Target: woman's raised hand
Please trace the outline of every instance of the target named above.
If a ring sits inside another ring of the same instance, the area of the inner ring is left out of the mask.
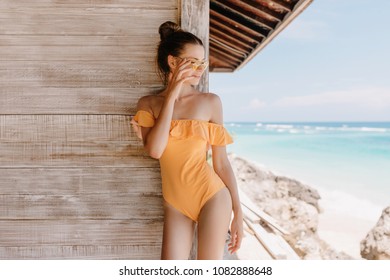
[[[175,99],[177,98],[180,92],[182,86],[184,82],[192,78],[191,76],[187,75],[186,74],[192,71],[193,71],[191,65],[190,61],[184,58],[181,61],[173,71],[174,72],[170,72],[168,79],[168,83],[166,89],[168,96],[172,97]]]

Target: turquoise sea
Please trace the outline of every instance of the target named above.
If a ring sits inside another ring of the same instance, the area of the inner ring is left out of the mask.
[[[228,151],[263,165],[270,170],[278,174],[288,176],[308,184],[315,188],[346,193],[360,199],[367,200],[376,205],[383,208],[390,205],[390,122],[340,122],[268,123],[226,122],[225,126],[234,138],[234,144],[228,146]]]

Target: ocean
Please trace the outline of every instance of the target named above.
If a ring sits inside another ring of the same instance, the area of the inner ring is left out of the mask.
[[[231,152],[264,166],[275,173],[294,178],[315,188],[338,194],[342,196],[351,196],[360,201],[376,206],[380,209],[390,205],[390,122],[334,122],[272,123],[226,122],[225,126],[233,137],[234,143],[226,148]]]

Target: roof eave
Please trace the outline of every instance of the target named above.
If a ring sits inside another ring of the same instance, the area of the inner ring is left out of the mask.
[[[300,14],[314,1],[312,0],[302,0],[297,3],[297,4],[295,9],[293,10],[288,14],[286,16],[284,20],[278,24],[274,30],[270,32],[269,36],[256,48],[251,52],[245,60],[235,69],[228,72],[234,72],[241,69],[243,67],[251,60],[262,50],[279,34]]]

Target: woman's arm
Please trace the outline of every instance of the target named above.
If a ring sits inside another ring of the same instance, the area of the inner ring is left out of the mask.
[[[240,248],[243,235],[243,215],[239,198],[237,183],[230,163],[228,159],[225,146],[212,146],[212,155],[213,167],[218,176],[222,179],[229,191],[232,199],[232,202],[234,217],[231,224],[231,235],[232,237],[231,242],[229,245],[229,250],[233,253]],[[214,95],[213,102],[210,104],[213,104],[212,109],[212,117],[211,121],[219,124],[223,125],[222,105],[219,97]]]
[[[188,72],[190,63],[189,61],[184,60],[175,68],[174,72],[170,75],[168,84],[165,90],[165,98],[158,117],[155,122],[155,124],[152,128],[141,127],[142,136],[145,149],[151,157],[158,159],[160,158],[164,151],[168,142],[169,131],[172,118],[175,101],[179,94],[182,86],[185,81],[192,77],[182,77],[184,73]],[[147,96],[140,99],[137,106],[137,110],[144,110],[153,114],[151,103],[151,98]]]
[[[153,158],[159,159],[161,156],[166,146],[168,141],[168,137],[173,110],[174,104],[174,100],[169,95],[165,100],[162,106],[159,117],[157,118],[153,127],[141,127],[141,130],[144,147],[148,154]],[[148,111],[149,113],[153,114],[150,104],[150,97],[144,97],[139,100],[137,107],[137,111],[140,110]]]
[[[239,198],[236,180],[232,169],[226,153],[226,148],[223,146],[212,146],[213,167],[215,171],[225,184],[229,191],[232,199],[233,211],[234,215],[233,219],[231,223],[231,241],[229,245],[229,250],[232,254],[240,248],[243,236],[243,215]]]

